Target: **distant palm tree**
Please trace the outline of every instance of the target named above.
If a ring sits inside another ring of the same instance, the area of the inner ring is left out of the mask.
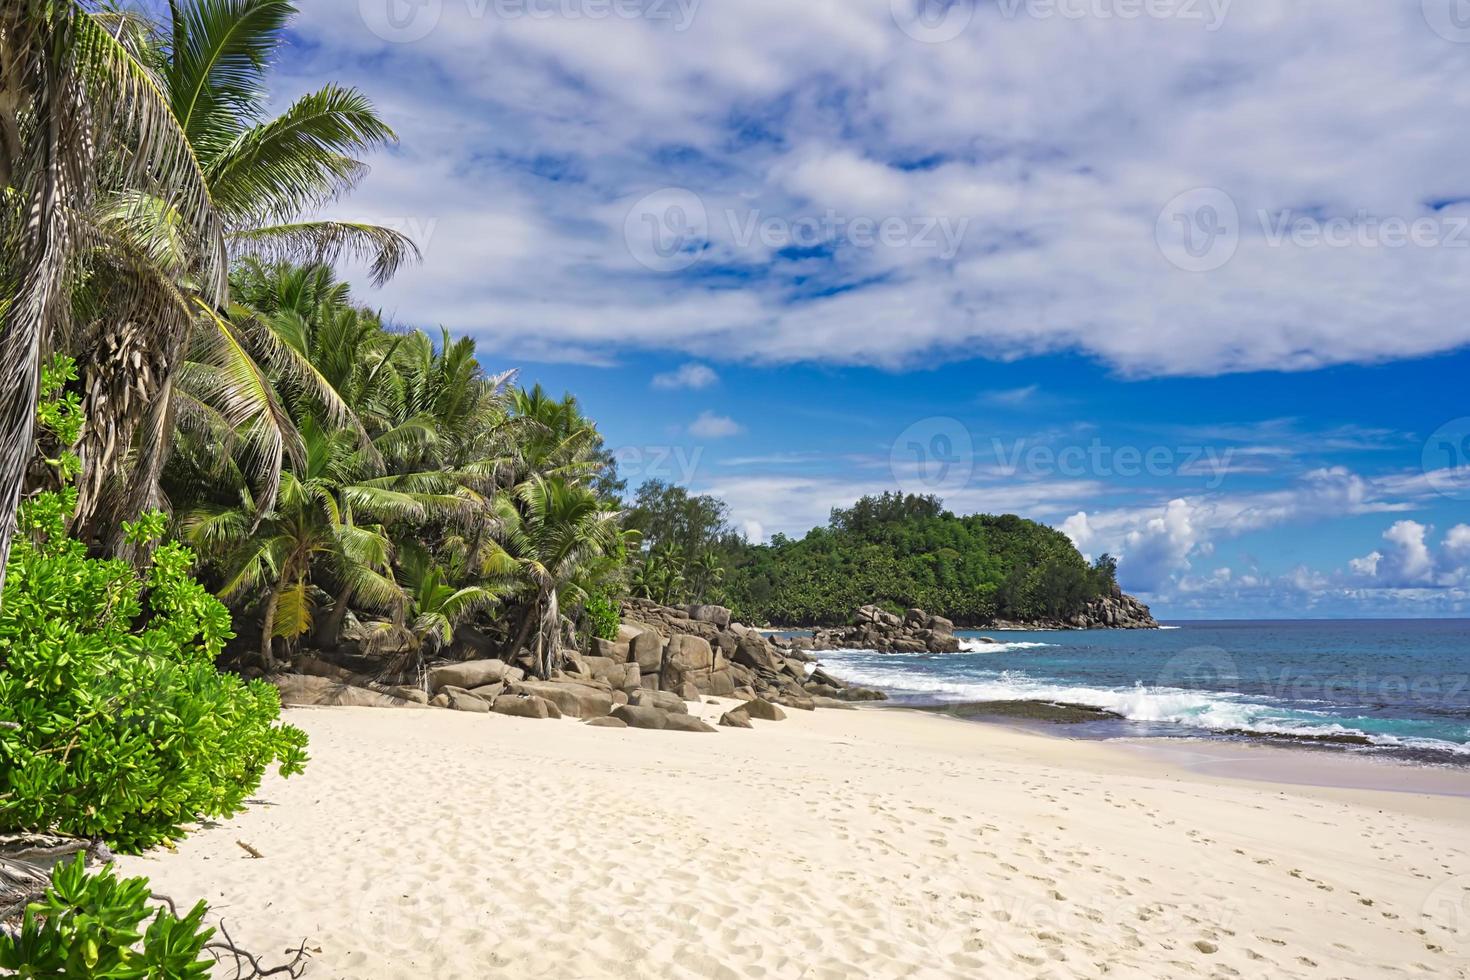
[[[725,571],[719,563],[719,559],[713,550],[704,550],[692,564],[692,569],[696,584],[694,598],[698,600],[707,600],[709,596],[709,590],[724,580]]]

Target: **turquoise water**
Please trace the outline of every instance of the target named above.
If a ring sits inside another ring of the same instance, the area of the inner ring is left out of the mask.
[[[845,679],[879,687],[900,703],[931,704],[1022,700],[1082,704],[1116,713],[1125,720],[1100,724],[1100,734],[1242,737],[1320,741],[1362,751],[1405,755],[1424,761],[1470,765],[1470,620],[1396,621],[1180,622],[1158,631],[1129,631],[964,633],[966,652],[947,655],[889,655],[858,651],[823,652],[820,656],[829,671]],[[980,643],[982,634],[1001,642]]]

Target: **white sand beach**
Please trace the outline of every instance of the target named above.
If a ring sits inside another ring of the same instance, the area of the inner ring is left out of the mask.
[[[790,720],[712,735],[590,728],[573,720],[535,721],[453,712],[341,708],[287,711],[311,736],[313,761],[303,777],[267,779],[248,811],[192,834],[176,850],[122,861],[179,901],[206,898],[242,943],[273,960],[304,937],[313,952],[308,978],[533,977],[847,978],[854,977],[1470,977],[1470,797],[1470,777],[1447,774],[1442,795],[1260,783],[1195,773],[1164,756],[891,709],[792,713]],[[708,703],[691,707],[710,719],[723,709]]]

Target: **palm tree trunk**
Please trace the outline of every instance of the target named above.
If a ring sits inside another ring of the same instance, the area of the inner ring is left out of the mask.
[[[279,594],[278,586],[273,585],[270,590],[263,616],[260,646],[260,655],[263,662],[263,669],[268,673],[274,672],[276,663],[273,653],[273,632]]]
[[[523,614],[518,632],[507,654],[507,659],[513,659],[526,643],[531,626],[535,618],[537,603],[527,607]]]
[[[348,611],[350,599],[353,591],[351,585],[343,587],[335,599],[333,605],[328,614],[315,631],[314,640],[318,648],[325,650],[335,650],[340,644],[341,629]]]
[[[557,590],[553,587],[544,591],[537,604],[540,618],[536,646],[538,674],[542,680],[548,680],[553,669],[561,666],[561,633],[559,604]]]

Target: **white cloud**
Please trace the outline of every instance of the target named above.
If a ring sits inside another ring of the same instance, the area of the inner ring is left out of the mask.
[[[982,396],[982,401],[988,404],[1009,407],[1019,406],[1032,400],[1039,390],[1039,385],[1034,384],[1012,389],[1006,389],[987,392]]]
[[[1086,553],[1096,534],[1090,525],[1087,512],[1079,512],[1065,519],[1059,528],[1072,542],[1078,550]]]
[[[1450,588],[1470,582],[1470,525],[1457,525],[1446,533],[1436,554],[1427,538],[1433,529],[1411,519],[1395,522],[1383,533],[1385,546],[1363,557],[1349,560],[1351,577],[1367,585],[1378,588]]]
[[[1191,520],[1192,506],[1184,499],[1176,499],[1167,504],[1162,514],[1145,522],[1142,526],[1124,535],[1119,563],[1120,575],[1125,576],[1130,587],[1149,592],[1157,590],[1176,571],[1189,569],[1188,557],[1200,540]]]
[[[404,321],[479,335],[503,352],[595,359],[626,348],[665,348],[707,358],[912,366],[957,357],[1079,350],[1131,374],[1205,374],[1243,370],[1293,370],[1438,353],[1470,342],[1470,322],[1460,315],[1470,248],[1277,242],[1260,212],[1352,221],[1425,220],[1448,239],[1468,209],[1432,205],[1465,193],[1457,179],[1470,139],[1455,110],[1470,103],[1470,59],[1428,28],[1416,2],[1360,4],[1350,17],[1323,0],[1272,0],[1232,5],[1218,31],[1186,19],[1005,18],[993,4],[977,4],[974,24],[947,44],[919,44],[896,27],[888,0],[749,0],[697,4],[687,25],[618,16],[601,20],[496,16],[497,5],[445,3],[436,28],[416,43],[387,44],[364,28],[357,0],[316,0],[300,15],[301,57],[287,62],[282,92],[334,77],[354,82],[379,101],[404,140],[336,213],[399,218],[432,231],[427,265],[401,275],[380,297]],[[623,238],[629,202],[666,185],[695,190],[708,217],[708,241],[693,269],[660,275],[636,264]],[[1203,186],[1226,190],[1241,216],[1234,258],[1214,272],[1189,273],[1168,263],[1154,238],[1163,206],[1178,193]],[[914,238],[855,245],[843,224],[857,218],[968,222],[961,250],[950,260]],[[840,229],[815,256],[737,239],[746,218],[823,219],[833,214]]]
[[[674,371],[654,375],[651,383],[653,387],[663,389],[702,389],[717,383],[719,379],[718,374],[707,366],[694,361],[683,365]]]
[[[716,414],[710,411],[703,411],[689,427],[690,434],[699,438],[714,439],[726,438],[740,434],[744,429],[730,417]]]

